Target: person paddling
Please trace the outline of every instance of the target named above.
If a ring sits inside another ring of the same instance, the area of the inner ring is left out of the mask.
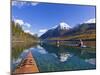
[[[57,46],[58,48],[60,43],[59,40],[57,40]]]
[[[86,47],[83,43],[83,42],[80,38],[80,42],[78,46],[81,47]]]

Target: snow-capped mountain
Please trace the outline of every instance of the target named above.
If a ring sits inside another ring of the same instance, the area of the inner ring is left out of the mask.
[[[71,26],[64,22],[60,22],[62,23],[59,23],[59,25],[54,26],[53,29],[66,30],[68,30],[72,28]]]
[[[42,39],[46,39],[55,37],[59,37],[70,36],[74,36],[79,35],[86,34],[86,35],[90,33],[92,34],[95,33],[96,27],[95,19],[91,19],[79,25],[77,25],[77,26],[72,28],[71,26],[64,22],[62,22],[57,25],[51,29],[49,30],[41,36],[39,37]]]
[[[70,29],[71,27],[71,26],[64,22],[61,22],[58,27],[60,29]]]
[[[92,19],[90,19],[84,22],[85,23],[96,23],[96,19],[94,18]]]
[[[49,37],[54,37],[61,36],[66,32],[72,28],[71,26],[64,22],[62,22],[57,25],[53,27],[51,27],[53,28],[49,30],[40,37],[40,38],[44,38],[42,39]]]

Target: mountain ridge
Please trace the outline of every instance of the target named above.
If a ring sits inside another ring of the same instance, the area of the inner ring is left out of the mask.
[[[85,22],[74,27],[73,28],[71,27],[66,23],[62,22],[62,24],[60,24],[54,28],[52,29],[50,29],[42,35],[39,37],[42,39],[48,39],[55,38],[55,39],[59,37],[73,36],[73,37],[77,35],[80,35],[78,36],[82,35],[86,36],[84,35],[88,36],[88,34],[91,35],[93,34],[93,37],[95,37],[96,31],[96,23],[92,22],[94,23],[88,23],[90,22],[86,23]],[[64,25],[63,26],[63,24],[64,24]],[[60,27],[61,26],[63,27]]]

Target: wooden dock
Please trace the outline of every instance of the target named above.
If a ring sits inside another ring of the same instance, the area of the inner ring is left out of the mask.
[[[39,70],[35,61],[35,60],[32,55],[31,50],[27,55],[25,59],[23,60],[22,61],[19,65],[19,67],[18,65],[14,72],[14,74],[22,74],[35,73],[39,72]]]

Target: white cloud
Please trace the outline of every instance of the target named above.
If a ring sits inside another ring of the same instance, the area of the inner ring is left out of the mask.
[[[40,29],[39,31],[40,33],[44,33],[48,30],[46,29]]]
[[[39,4],[40,3],[34,2],[30,4],[33,6],[35,6]]]
[[[36,6],[40,3],[36,2],[29,2],[25,1],[27,2],[23,1],[12,1],[12,6],[15,6],[20,8],[25,5],[30,6],[28,5],[35,6]]]
[[[12,1],[12,6],[16,6],[20,8],[21,7],[26,4],[26,2],[22,2],[16,1]]]
[[[25,27],[26,28],[30,28],[31,26],[32,25],[28,23],[23,21],[24,20],[18,19],[14,19],[14,22],[19,24],[20,25]]]
[[[30,33],[30,30],[24,30],[25,33]]]
[[[91,19],[90,19],[84,22],[85,23],[96,23],[96,22],[95,18]]]
[[[22,26],[23,24],[24,26],[24,21],[19,19],[14,19],[14,22],[17,23]]]
[[[28,34],[34,35],[34,33],[29,30],[24,30],[25,33],[30,33]]]
[[[31,26],[31,24],[27,23],[25,23],[25,27],[26,25],[29,29]]]
[[[17,2],[16,1],[12,1],[12,6],[18,5],[17,4]]]
[[[40,29],[38,33],[38,36],[40,36],[48,30],[46,29]]]

